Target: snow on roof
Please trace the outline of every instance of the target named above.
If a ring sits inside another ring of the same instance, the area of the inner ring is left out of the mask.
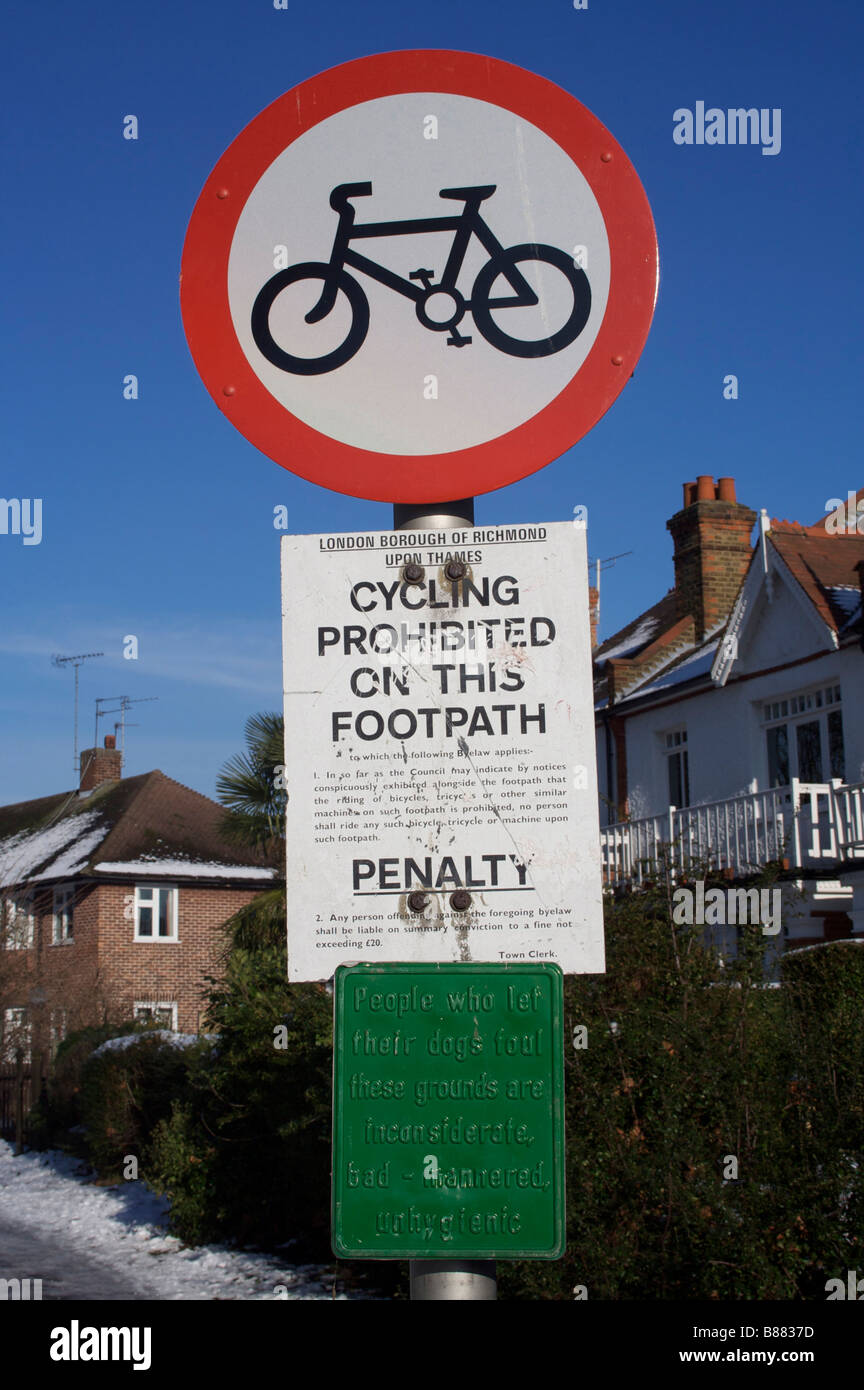
[[[66,817],[47,827],[33,831],[21,831],[0,841],[0,884],[9,885],[32,879],[41,880],[70,875],[83,867],[92,852],[108,831],[99,812],[92,811]],[[40,865],[44,866],[38,874],[34,872]]]
[[[859,586],[835,585],[827,589],[831,602],[847,616],[854,612],[861,604],[861,591]]]
[[[597,653],[597,661],[603,661],[615,658],[622,658],[646,645],[656,632],[659,625],[659,618],[655,616],[644,618],[634,630],[628,633],[614,647],[601,650]]]
[[[241,878],[259,879],[276,877],[276,868],[258,866],[234,865],[213,861],[195,861],[175,858],[159,860],[142,857],[131,861],[104,861],[93,866],[97,872],[120,874],[151,875],[167,877],[193,877],[234,879]]]
[[[674,668],[666,672],[657,680],[628,692],[632,696],[638,694],[639,696],[660,691],[693,679],[710,671],[713,664],[714,656],[720,641],[719,637],[690,654]]]
[[[862,615],[862,599],[860,586],[848,585],[835,585],[827,589],[828,598],[833,608],[839,612],[844,620],[841,627],[841,632],[845,632],[856,624]]]

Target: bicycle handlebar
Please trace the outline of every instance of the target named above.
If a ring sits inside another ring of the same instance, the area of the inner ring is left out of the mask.
[[[331,192],[329,201],[331,208],[340,213],[349,200],[353,197],[367,196],[372,193],[372,182],[364,182],[350,183],[336,186]]]

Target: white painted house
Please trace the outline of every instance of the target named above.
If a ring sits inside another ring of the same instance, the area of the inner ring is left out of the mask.
[[[739,882],[778,860],[785,870],[784,941],[800,945],[864,932],[864,659],[861,597],[864,578],[864,536],[857,529],[857,496],[813,526],[758,518],[751,510],[736,502],[734,479],[702,477],[684,486],[684,505],[667,524],[674,540],[675,585],[661,601],[595,649],[595,687],[602,842],[607,883],[637,882],[655,873],[662,844],[677,870],[707,860]]]

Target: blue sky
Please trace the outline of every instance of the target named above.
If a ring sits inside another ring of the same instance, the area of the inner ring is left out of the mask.
[[[736,476],[739,500],[777,516],[813,522],[829,499],[861,485],[861,341],[860,11],[846,0],[730,0],[720,7],[686,0],[593,0],[580,12],[567,0],[349,4],[342,0],[275,10],[271,0],[154,0],[138,5],[85,0],[72,6],[15,6],[5,21],[2,87],[6,132],[3,160],[2,497],[43,499],[43,535],[38,546],[0,533],[0,804],[36,797],[72,786],[72,673],[51,667],[51,653],[106,652],[81,670],[81,746],[92,743],[94,699],[102,696],[159,697],[130,713],[126,775],[157,768],[211,796],[220,764],[241,747],[247,714],[280,707],[279,540],[272,509],[284,503],[296,532],[387,528],[391,508],[339,495],[298,479],[256,451],[217,410],[199,379],[185,342],[178,297],[179,260],[192,207],[213,165],[241,129],[278,95],[325,68],[378,51],[438,47],[485,53],[533,70],[568,90],[606,124],[634,163],[652,206],[660,243],[661,287],[654,324],[635,377],[602,421],[562,458],[526,480],[477,499],[477,522],[567,520],[578,502],[589,506],[589,551],[595,557],[633,551],[604,574],[600,634],[608,636],[672,584],[671,541],[664,522],[681,504],[681,483],[701,473]],[[774,157],[756,147],[676,145],[672,112],[701,100],[708,106],[782,109],[782,148]],[[138,115],[139,140],[122,139],[123,116]],[[123,377],[139,377],[139,400],[123,400]],[[722,398],[726,373],[739,377],[739,400]],[[139,637],[138,661],[121,656],[126,633]]]

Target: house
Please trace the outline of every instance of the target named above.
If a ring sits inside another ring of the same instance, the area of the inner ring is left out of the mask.
[[[846,504],[832,498],[830,511],[812,526],[770,519],[737,502],[734,479],[703,476],[684,485],[682,507],[667,522],[674,546],[674,586],[660,600],[594,650],[595,703],[604,872],[609,884],[632,884],[655,872],[663,845],[675,871],[706,862],[736,881],[750,878],[769,862],[782,868],[785,882],[784,941],[797,946],[864,932],[864,662],[862,616],[864,536],[858,529],[858,492]]]
[[[80,785],[76,790],[0,808],[0,1060],[10,1061],[18,1045],[27,1053],[49,1054],[64,1033],[86,1025],[138,1018],[181,1032],[199,1031],[206,977],[216,974],[224,939],[219,929],[240,908],[280,880],[276,862],[230,844],[221,834],[222,807],[157,771],[122,779],[121,754],[110,735],[102,747],[82,752]]]

